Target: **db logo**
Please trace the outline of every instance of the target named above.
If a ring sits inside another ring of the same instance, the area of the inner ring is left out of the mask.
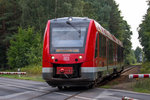
[[[64,61],[69,61],[70,59],[70,57],[68,56],[64,57],[63,58]]]
[[[64,54],[63,57],[64,62],[65,61],[69,61],[70,59],[70,54]]]

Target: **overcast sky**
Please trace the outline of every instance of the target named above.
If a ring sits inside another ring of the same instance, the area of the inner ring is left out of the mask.
[[[140,25],[143,19],[143,16],[146,14],[148,6],[147,7],[147,3],[146,1],[148,0],[114,0],[118,3],[116,4],[119,4],[119,10],[121,11],[121,15],[125,18],[123,19],[126,20],[131,27],[131,30],[133,33],[131,41],[132,43],[132,49],[136,49],[137,46],[141,47],[141,46],[138,39],[138,34],[137,29],[139,25],[139,23]]]

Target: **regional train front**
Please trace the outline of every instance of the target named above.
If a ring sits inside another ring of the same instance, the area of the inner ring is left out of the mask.
[[[45,31],[43,49],[43,66],[42,70],[43,78],[49,85],[54,86],[58,86],[59,88],[63,86],[83,86],[90,85],[95,79],[95,73],[92,71],[94,66],[95,66],[93,62],[95,44],[94,43],[96,35],[96,27],[93,26],[93,28],[91,31],[92,26],[94,23],[94,21],[87,18],[67,17],[63,18],[61,18],[50,20],[48,21],[47,26]],[[89,36],[90,37],[92,38],[90,40]],[[93,34],[89,33],[93,32]]]

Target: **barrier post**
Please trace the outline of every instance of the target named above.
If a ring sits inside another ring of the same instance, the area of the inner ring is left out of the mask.
[[[125,96],[121,99],[124,100],[139,100],[137,99],[132,98],[128,97],[125,97]]]
[[[20,72],[20,68],[18,68],[18,72]],[[20,74],[18,76],[20,79]]]

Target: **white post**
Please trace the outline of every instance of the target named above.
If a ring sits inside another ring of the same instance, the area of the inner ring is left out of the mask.
[[[18,68],[18,72],[20,72],[20,68]],[[20,74],[18,75],[19,77],[20,79]]]

